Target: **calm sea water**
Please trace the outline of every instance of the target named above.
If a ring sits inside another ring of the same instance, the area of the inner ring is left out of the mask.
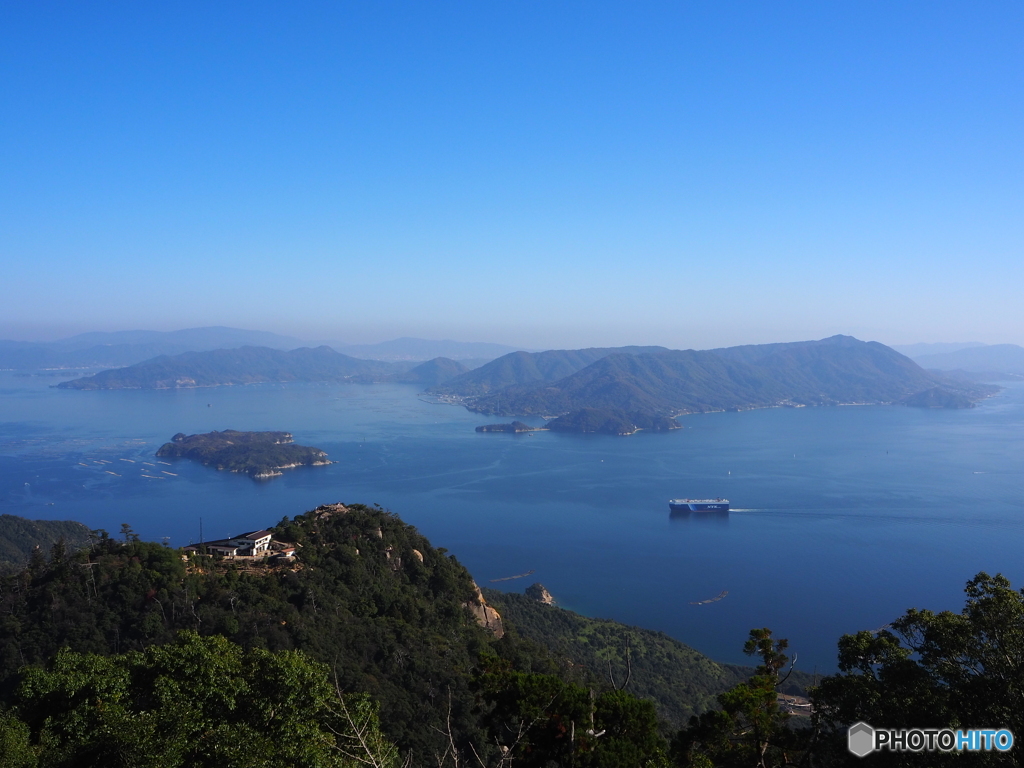
[[[493,579],[535,570],[528,578],[493,585],[519,591],[535,581],[544,583],[564,607],[664,631],[721,661],[745,662],[740,649],[750,628],[765,626],[789,640],[803,670],[834,670],[836,641],[842,633],[881,627],[910,607],[960,610],[964,582],[980,570],[1005,573],[1018,586],[1024,583],[1024,388],[1016,384],[971,411],[941,411],[888,407],[778,409],[685,417],[685,430],[624,438],[607,436],[476,434],[473,427],[493,419],[419,400],[414,388],[402,386],[272,385],[169,391],[76,392],[53,389],[54,378],[0,374],[0,511],[32,518],[73,519],[116,533],[127,522],[147,540],[168,537],[175,546],[199,540],[200,518],[207,540],[261,527],[330,501],[380,503],[458,556],[484,587]],[[292,431],[297,442],[324,448],[336,465],[298,469],[266,483],[184,462],[151,466],[154,451],[173,434],[223,429]],[[666,500],[677,496],[730,497],[735,510],[727,516],[670,517]],[[729,595],[714,604],[692,605],[725,591]]]

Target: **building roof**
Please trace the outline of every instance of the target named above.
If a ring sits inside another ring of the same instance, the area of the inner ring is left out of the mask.
[[[261,530],[253,532],[241,534],[234,538],[242,539],[255,540],[272,536],[271,532],[266,530]]]

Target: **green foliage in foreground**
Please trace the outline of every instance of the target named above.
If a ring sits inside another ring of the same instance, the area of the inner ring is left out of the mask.
[[[777,697],[790,675],[785,670],[788,658],[784,653],[789,643],[784,639],[774,640],[770,629],[752,629],[743,651],[762,660],[751,677],[718,697],[721,708],[690,719],[689,725],[678,734],[673,744],[672,752],[677,764],[685,766],[756,766],[760,768],[796,764],[793,760],[799,758],[809,761],[811,754],[805,733],[800,733],[786,727],[789,717],[779,706]]]
[[[1008,728],[1018,740],[1024,739],[1024,590],[1014,590],[1006,577],[981,572],[966,585],[966,607],[959,613],[912,609],[885,630],[844,636],[839,643],[839,674],[824,679],[813,697],[823,741],[835,765],[858,764],[845,750],[845,727],[860,720],[887,728]],[[971,765],[1020,765],[1024,758],[1020,742],[1008,753],[981,753],[968,756],[940,753],[904,754],[874,753],[870,758],[875,765],[960,765],[969,760]]]
[[[838,768],[846,766],[1019,766],[1022,761],[1020,745],[1007,752],[877,752],[860,759],[847,751],[847,727],[860,720],[882,728],[1008,728],[1018,739],[1024,737],[1024,590],[1013,590],[1007,578],[980,573],[966,585],[967,602],[961,614],[911,609],[887,629],[844,636],[839,643],[839,674],[826,677],[810,694],[814,708],[809,728],[786,728],[774,700],[781,668],[785,664],[784,645],[773,642],[767,630],[753,630],[746,650],[761,655],[763,662],[749,681],[720,696],[721,709],[692,719],[673,744],[673,757],[677,766],[734,768],[779,768],[792,765]]]
[[[179,766],[219,768],[268,768],[287,765],[296,768],[348,768],[372,759],[379,766],[397,766],[397,750],[380,735],[375,706],[363,695],[340,696],[330,682],[327,667],[296,651],[245,650],[221,637],[204,638],[186,631],[171,644],[109,657],[61,650],[47,668],[26,668],[15,693],[15,707],[0,715],[0,768],[62,768],[66,766],[104,766],[108,768],[175,768]]]
[[[545,768],[549,766],[572,766],[582,768],[631,768],[667,766],[666,744],[659,732],[658,718],[653,704],[618,690],[605,690],[598,694],[594,689],[566,682],[554,676],[509,671],[487,675],[482,682],[485,699],[493,705],[487,715],[488,730],[505,749],[504,756],[510,763],[523,768]]]

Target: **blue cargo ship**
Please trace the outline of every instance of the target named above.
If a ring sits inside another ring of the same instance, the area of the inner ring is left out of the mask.
[[[696,512],[713,511],[718,512],[729,511],[729,499],[716,498],[718,499],[675,499],[669,500],[669,504],[671,512]]]

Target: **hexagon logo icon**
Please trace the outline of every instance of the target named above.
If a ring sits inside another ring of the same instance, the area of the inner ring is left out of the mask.
[[[874,731],[873,727],[863,722],[857,722],[848,729],[848,748],[851,753],[859,757],[863,757],[874,751]]]

